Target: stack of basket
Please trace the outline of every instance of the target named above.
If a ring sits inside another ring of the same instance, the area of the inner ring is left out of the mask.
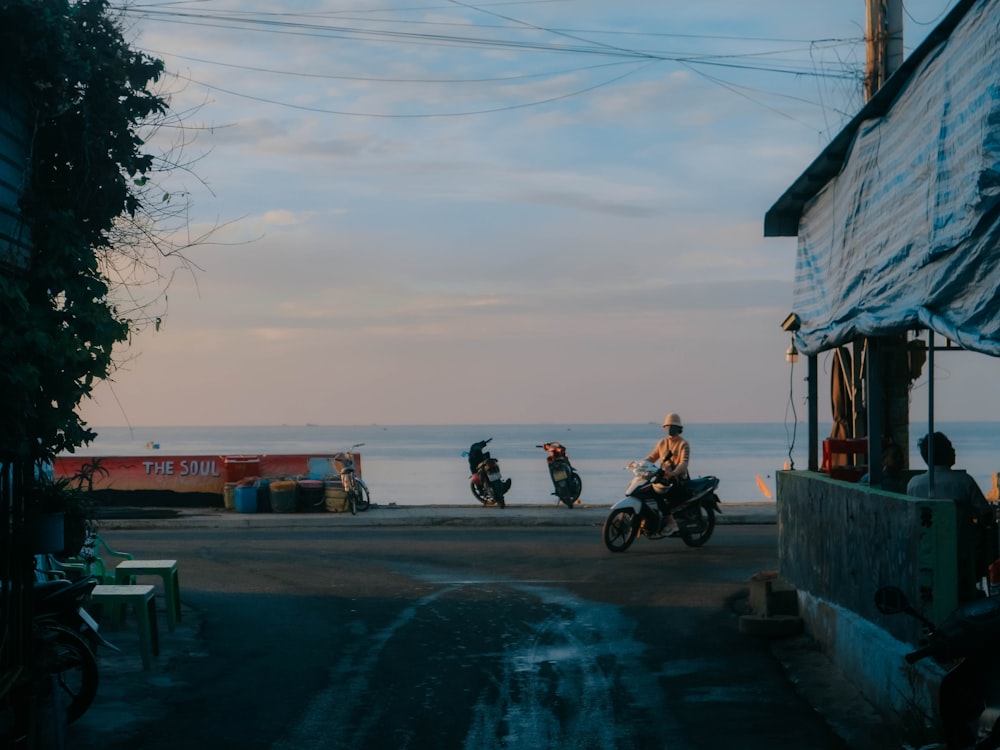
[[[325,505],[327,510],[331,512],[344,512],[348,510],[348,504],[345,491],[342,483],[339,479],[330,479],[325,482]]]
[[[272,511],[276,513],[291,513],[296,511],[297,505],[297,482],[294,480],[275,480],[270,483],[270,503]]]

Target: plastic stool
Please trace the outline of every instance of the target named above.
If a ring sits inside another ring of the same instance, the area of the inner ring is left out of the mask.
[[[140,649],[144,670],[150,670],[152,663],[152,656],[159,656],[158,637],[155,613],[155,600],[154,585],[113,585],[99,584],[94,587],[91,593],[92,602],[109,605],[116,619],[123,617],[125,605],[131,604],[136,616],[139,635]]]
[[[119,563],[115,569],[115,584],[128,584],[134,582],[137,575],[157,575],[162,577],[166,602],[167,623],[169,630],[173,632],[181,618],[181,612],[179,588],[179,579],[176,560],[163,560],[125,560]]]

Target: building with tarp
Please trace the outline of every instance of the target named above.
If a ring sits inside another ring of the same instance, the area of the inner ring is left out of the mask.
[[[994,1],[961,2],[765,215],[765,236],[798,236],[793,307],[801,322],[795,338],[803,354],[821,353],[864,336],[882,336],[924,327],[968,350],[1000,357],[1000,141],[1000,6]]]
[[[793,301],[796,347],[807,356],[833,350],[860,340],[923,331],[943,337],[953,347],[1000,357],[1000,181],[1000,41],[997,3],[962,0],[766,213],[764,236],[798,236]],[[869,421],[879,416],[869,409]]]
[[[1000,0],[961,0],[765,214],[764,236],[797,236],[793,312],[785,322],[797,349],[809,357],[810,419],[810,464],[807,472],[778,472],[779,574],[797,589],[806,626],[840,668],[881,708],[901,715],[923,705],[930,714],[938,673],[900,666],[919,634],[916,628],[880,615],[874,605],[874,590],[882,584],[900,585],[932,620],[938,621],[955,606],[957,540],[955,503],[947,498],[920,500],[846,482],[817,471],[816,356],[824,352],[851,353],[865,384],[861,428],[853,437],[868,436],[868,464],[875,481],[881,461],[880,445],[900,422],[908,439],[908,386],[928,358],[929,428],[933,431],[933,358],[935,350],[950,348],[996,357],[1000,353]],[[890,385],[902,382],[894,404]]]

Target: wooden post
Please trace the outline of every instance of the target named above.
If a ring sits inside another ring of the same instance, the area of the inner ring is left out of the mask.
[[[902,0],[867,0],[866,29],[867,53],[865,83],[866,100],[870,100],[875,93],[901,64],[903,57],[903,21]]]
[[[880,374],[879,382],[867,382],[866,400],[869,407],[867,422],[870,451],[870,464],[881,463],[881,442],[889,437],[904,450],[904,466],[908,469],[909,423],[909,365],[906,333],[887,337],[876,346],[870,347],[869,357],[878,357],[877,368]],[[867,12],[866,17],[867,63],[865,81],[866,100],[870,100],[903,61],[903,17],[902,0],[866,0]],[[872,470],[879,471],[881,466],[871,466]]]

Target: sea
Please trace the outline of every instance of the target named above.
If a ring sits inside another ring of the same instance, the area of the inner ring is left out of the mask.
[[[492,438],[487,450],[499,460],[503,477],[513,480],[507,504],[541,505],[556,504],[541,443],[557,441],[563,444],[583,483],[582,504],[608,505],[621,499],[632,474],[624,468],[630,460],[644,458],[664,433],[659,423],[642,424],[413,425],[326,426],[320,425],[94,427],[98,439],[75,453],[82,456],[231,455],[300,453],[330,455],[360,443],[361,473],[370,489],[374,505],[478,505],[469,488],[469,466],[463,454],[476,441]],[[808,428],[801,423],[719,423],[686,425],[684,435],[691,444],[690,475],[719,477],[721,503],[774,502],[776,470],[808,468]],[[935,429],[950,436],[959,458],[956,467],[968,470],[986,494],[992,488],[994,472],[1000,472],[1000,422],[935,423]],[[912,423],[910,467],[924,467],[916,447],[916,437],[926,432],[926,425]],[[820,425],[820,440],[830,434],[830,424]]]

